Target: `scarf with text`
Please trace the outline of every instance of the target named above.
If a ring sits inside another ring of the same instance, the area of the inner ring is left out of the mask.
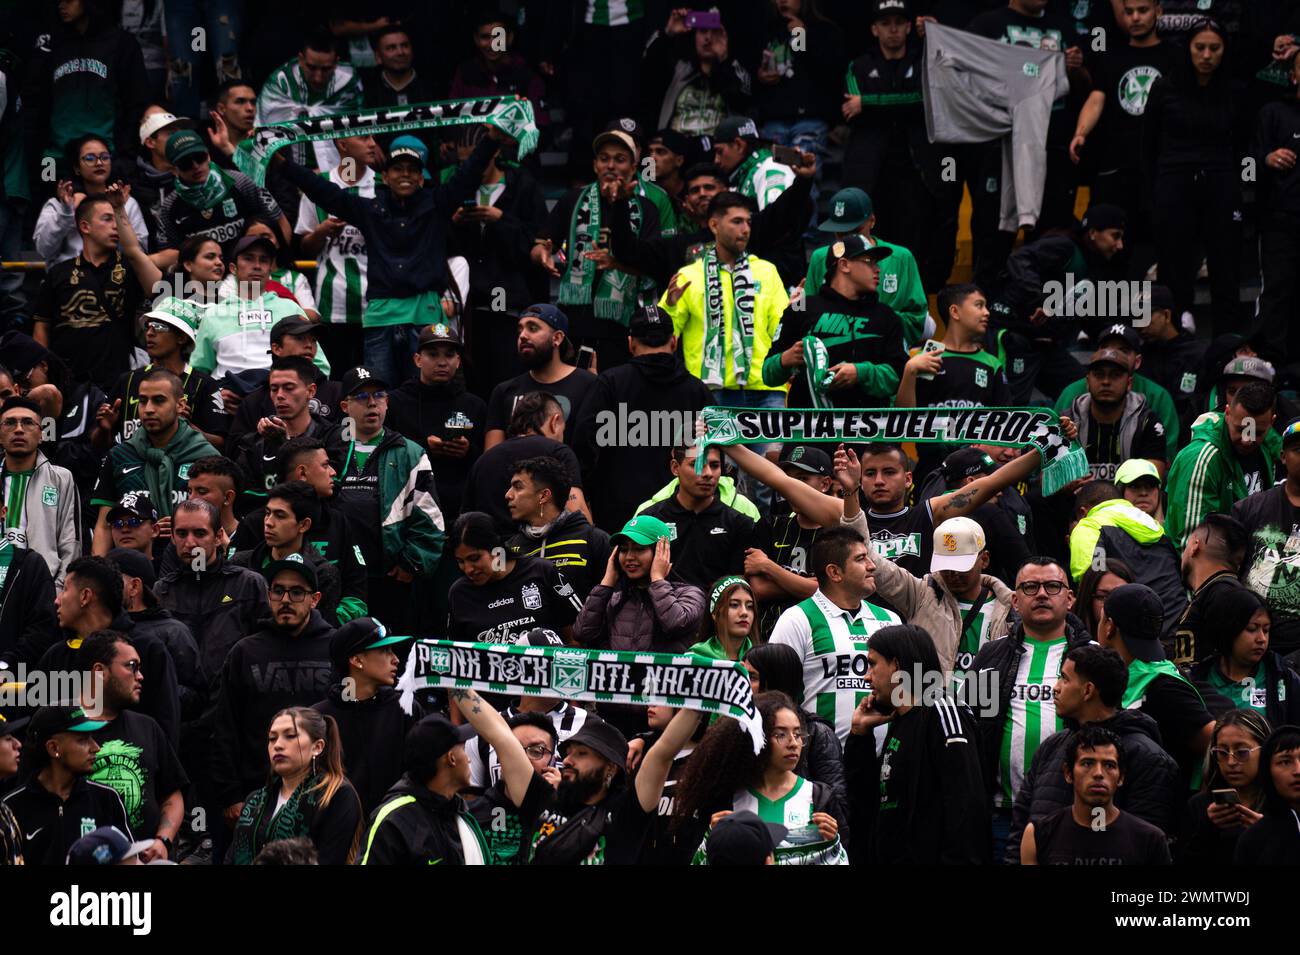
[[[701,379],[710,388],[725,388],[725,349],[724,342],[727,320],[721,276],[722,266],[717,255],[716,245],[710,245],[703,256],[705,311],[705,321]],[[736,388],[747,387],[754,334],[755,285],[750,268],[748,252],[742,252],[728,269],[732,277],[733,318],[730,342]]]
[[[600,248],[601,220],[601,200],[598,183],[592,183],[583,189],[576,202],[571,217],[567,248],[568,260],[566,270],[560,282],[558,301],[559,305],[591,305],[596,318],[616,321],[627,326],[638,303],[638,293],[646,283],[633,274],[617,269],[599,270],[595,262],[586,258],[585,253]],[[629,219],[632,233],[640,235],[644,220],[640,197],[629,202]]]
[[[830,362],[828,352],[824,341],[816,336],[809,335],[802,339],[802,345],[806,385],[815,409],[825,409],[833,406],[829,393],[830,384],[834,377],[830,370]]]
[[[1051,495],[1068,483],[1090,473],[1084,450],[1063,435],[1055,413],[1041,408],[984,408],[774,409],[734,408],[709,406],[700,413],[706,431],[698,442],[701,446],[776,442],[797,443],[855,443],[982,444],[1013,447],[1035,447],[1041,454],[1043,495]],[[698,455],[697,470],[701,470],[706,455]]]
[[[422,640],[414,643],[398,686],[404,711],[411,713],[416,689],[425,687],[471,689],[502,694],[636,705],[658,704],[732,717],[749,734],[756,755],[765,743],[761,721],[754,704],[748,674],[742,663],[690,654],[608,651],[577,648]]]
[[[499,128],[517,141],[519,158],[525,157],[536,148],[538,136],[531,104],[526,98],[509,95],[440,101],[421,104],[364,110],[360,112],[320,117],[308,117],[256,128],[251,136],[240,143],[234,154],[235,166],[260,186],[264,186],[268,166],[274,154],[282,148],[302,143],[332,140],[342,137],[363,136],[473,124],[488,124]]]

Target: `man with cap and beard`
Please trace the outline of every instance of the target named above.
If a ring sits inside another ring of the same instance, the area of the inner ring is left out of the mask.
[[[1120,349],[1104,348],[1094,353],[1088,365],[1086,394],[1078,396],[1067,413],[1079,428],[1078,441],[1085,450],[1093,480],[1113,481],[1119,464],[1132,459],[1148,460],[1162,470],[1166,468],[1167,445],[1164,426],[1148,407],[1145,397],[1132,387],[1133,367],[1130,357]]]
[[[565,358],[572,353],[569,317],[554,305],[539,303],[523,309],[518,324],[517,352],[521,363],[526,369],[522,374],[494,386],[488,401],[484,450],[489,450],[506,439],[508,427],[519,397],[532,392],[544,391],[553,395],[560,406],[566,426],[581,407],[596,377],[592,372],[577,367]]]
[[[670,721],[657,742],[646,752],[634,780],[629,782],[624,769],[628,753],[627,740],[617,728],[596,717],[589,717],[581,730],[561,744],[561,781],[553,805],[541,812],[532,842],[530,863],[534,865],[629,865],[637,862],[649,825],[654,820],[673,759],[697,728],[701,714],[682,708]]]
[[[698,412],[713,402],[712,394],[700,379],[689,373],[676,358],[678,343],[670,316],[654,304],[636,310],[628,330],[631,361],[599,373],[570,429],[594,518],[605,527],[620,527],[633,515],[634,502],[648,499],[672,477],[666,464],[671,447],[694,433],[693,421]],[[637,426],[634,416],[645,423],[645,441],[610,440],[614,428]],[[597,480],[598,473],[609,479]]]
[[[1210,744],[1214,722],[1199,693],[1166,657],[1161,640],[1164,609],[1156,593],[1144,584],[1127,584],[1113,590],[1104,603],[1096,637],[1101,645],[1117,651],[1128,667],[1129,678],[1122,700],[1123,709],[1138,709],[1152,717],[1159,727],[1162,745],[1179,764],[1185,780],[1199,779],[1201,763]]]

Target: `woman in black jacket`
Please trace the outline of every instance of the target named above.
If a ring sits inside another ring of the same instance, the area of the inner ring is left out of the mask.
[[[1243,587],[1223,587],[1212,590],[1204,600],[1202,634],[1213,653],[1194,667],[1189,675],[1212,714],[1219,715],[1236,708],[1251,709],[1266,717],[1272,725],[1300,724],[1300,678],[1277,653],[1269,649],[1271,613],[1267,603],[1253,591]]]
[[[806,710],[802,713],[808,735],[795,771],[799,776],[827,785],[847,806],[848,796],[842,749],[833,724],[825,719]],[[796,651],[782,644],[763,643],[748,651],[742,659],[750,673],[755,694],[767,691],[784,693],[797,702],[802,702],[804,683],[802,663]]]
[[[1265,865],[1300,865],[1300,770],[1300,726],[1290,725],[1276,728],[1263,745],[1260,755],[1260,787],[1264,795],[1263,817],[1239,838],[1233,863],[1238,866]]]
[[[1206,17],[1191,27],[1187,59],[1174,75],[1162,77],[1153,82],[1143,117],[1142,162],[1154,210],[1160,281],[1174,292],[1176,315],[1192,309],[1194,284],[1203,249],[1207,258],[1215,319],[1225,325],[1238,311],[1241,232],[1241,199],[1235,123],[1241,118],[1225,57],[1227,39],[1222,26]]]
[[[271,773],[266,786],[251,793],[241,807],[227,862],[237,865],[252,864],[260,851],[270,842],[307,836],[315,846],[321,865],[352,864],[361,836],[362,812],[359,797],[343,773],[341,737],[335,720],[308,707],[292,707],[279,711],[271,721],[268,739]]]
[[[1188,800],[1182,834],[1176,846],[1177,863],[1192,865],[1231,865],[1238,840],[1245,831],[1260,820],[1264,801],[1260,778],[1262,745],[1271,733],[1270,725],[1262,715],[1250,709],[1235,709],[1221,715],[1215,723],[1201,791]]]

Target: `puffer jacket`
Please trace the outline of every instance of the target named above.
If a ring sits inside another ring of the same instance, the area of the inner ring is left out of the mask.
[[[699,588],[684,582],[664,580],[652,582],[646,589],[620,581],[614,588],[598,583],[588,596],[574,624],[572,637],[580,643],[603,649],[629,651],[681,652],[694,642],[705,608],[705,595]]]
[[[1178,762],[1162,748],[1158,726],[1152,718],[1139,710],[1118,710],[1112,717],[1091,725],[1107,729],[1119,737],[1124,748],[1125,763],[1124,784],[1116,795],[1116,806],[1171,834],[1177,831],[1182,794]],[[1073,790],[1064,778],[1062,768],[1067,746],[1077,727],[1072,727],[1052,735],[1039,746],[1014,803],[1010,833],[1006,846],[1006,864],[1018,864],[1021,838],[1028,823],[1073,803]]]
[[[876,593],[910,623],[924,628],[933,638],[946,681],[953,671],[962,635],[962,614],[957,600],[946,587],[940,574],[931,573],[920,579],[889,560],[876,561],[875,581]],[[995,639],[1006,634],[1011,613],[1011,590],[999,579],[984,574],[982,579],[985,586],[992,590],[992,597],[987,603],[991,617],[988,633]]]
[[[833,724],[824,718],[804,712],[803,717],[810,737],[793,772],[811,782],[820,783],[830,788],[845,807],[849,804],[847,782],[841,745]],[[841,825],[847,825],[848,819],[840,821]]]

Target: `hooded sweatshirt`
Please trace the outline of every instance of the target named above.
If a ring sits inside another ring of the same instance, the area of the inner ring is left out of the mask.
[[[381,687],[376,695],[366,700],[344,699],[343,684],[334,684],[329,689],[326,699],[314,704],[313,708],[336,719],[342,743],[345,773],[356,789],[361,800],[364,812],[368,814],[380,804],[388,790],[397,783],[403,771],[405,733],[424,715],[417,701],[410,716],[403,712],[400,705],[400,695],[391,687]]]
[[[426,385],[417,378],[405,382],[396,390],[390,393],[386,425],[422,448],[427,448],[430,435],[446,440],[453,436],[447,429],[467,419],[473,426],[468,433],[469,449],[463,458],[430,457],[437,496],[446,521],[450,523],[459,515],[470,468],[483,452],[487,406],[483,399],[467,391],[463,383],[456,378],[444,385]]]
[[[271,619],[263,619],[258,630],[236,643],[226,658],[220,677],[213,728],[211,776],[215,791],[223,806],[235,804],[266,781],[269,768],[265,735],[275,713],[289,706],[310,706],[327,693],[332,673],[328,643],[334,629],[317,610],[313,610],[302,633],[293,637],[274,625]]]

